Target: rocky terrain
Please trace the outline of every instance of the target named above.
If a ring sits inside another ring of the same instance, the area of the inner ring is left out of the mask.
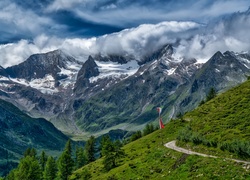
[[[214,88],[218,92],[223,91],[244,81],[250,73],[250,55],[246,53],[224,52],[226,53],[217,52],[204,64],[198,63],[196,59],[183,57],[181,58],[175,58],[174,53],[174,47],[168,44],[159,49],[155,52],[142,59],[136,59],[131,56],[105,55],[98,54],[89,56],[85,62],[80,62],[60,50],[55,51],[42,54],[36,54],[29,57],[25,62],[5,69],[1,67],[0,72],[0,94],[1,98],[12,103],[33,117],[43,117],[50,121],[60,130],[68,134],[88,135],[90,133],[94,133],[103,134],[112,129],[121,129],[131,131],[140,129],[147,123],[157,119],[157,114],[154,109],[158,106],[163,106],[164,123],[178,114],[183,113],[196,107],[206,95],[210,88]]]

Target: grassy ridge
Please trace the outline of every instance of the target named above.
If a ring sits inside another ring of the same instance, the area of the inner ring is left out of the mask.
[[[120,166],[107,172],[103,171],[102,158],[74,172],[70,179],[72,180],[77,179],[84,179],[85,175],[91,176],[91,179],[229,179],[233,178],[238,179],[245,179],[250,178],[250,172],[244,169],[242,164],[237,163],[230,161],[226,161],[222,158],[215,159],[211,158],[207,158],[191,155],[186,155],[164,147],[163,144],[176,138],[179,131],[185,126],[189,124],[188,122],[184,122],[180,120],[174,120],[166,125],[165,129],[157,131],[131,143],[127,144],[124,148],[126,155],[126,157],[119,162]]]
[[[249,154],[248,156],[237,152],[236,146],[250,146],[250,123],[249,119],[250,115],[250,82],[249,80],[244,83],[222,94],[191,112],[187,113],[183,118],[190,121],[188,126],[191,130],[191,133],[196,134],[197,138],[201,137],[201,141],[213,142],[215,146],[208,149],[214,153],[223,154],[229,156],[228,150],[229,151],[234,153],[229,155],[236,158],[250,159]],[[200,145],[194,148],[204,152],[204,146]],[[246,151],[250,152],[250,147],[240,147],[242,148],[246,148]],[[196,144],[207,144],[202,142]]]

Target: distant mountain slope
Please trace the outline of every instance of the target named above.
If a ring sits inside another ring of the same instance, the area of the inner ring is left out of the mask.
[[[204,99],[210,88],[214,88],[218,92],[222,92],[245,81],[247,75],[250,75],[250,57],[249,53],[237,53],[228,51],[224,53],[218,52],[213,55],[205,64],[198,63],[196,59],[184,57],[176,57],[175,48],[171,44],[167,44],[156,51],[141,59],[136,59],[131,56],[121,56],[113,54],[98,54],[90,56],[85,62],[80,63],[72,57],[58,50],[42,54],[36,54],[31,56],[24,62],[5,69],[0,66],[0,97],[28,113],[33,117],[41,117],[46,119],[53,123],[57,128],[67,134],[86,137],[91,134],[98,135],[104,134],[113,129],[123,129],[129,131],[134,131],[142,128],[149,122],[154,120],[157,116],[155,109],[158,106],[163,107],[164,123],[173,117],[180,113],[184,113],[193,109]]]
[[[0,138],[1,141],[0,146],[0,167],[4,166],[6,162],[16,161],[22,156],[24,151],[29,147],[35,147],[38,151],[45,150],[51,154],[55,155],[61,151],[64,147],[66,142],[68,139],[64,134],[59,131],[49,122],[44,119],[35,119],[30,117],[11,104],[5,101],[0,100]]]
[[[220,95],[194,110],[188,113],[184,116],[184,120],[179,119],[173,120],[166,124],[164,129],[155,132],[124,146],[126,157],[120,161],[119,166],[107,172],[103,171],[102,158],[97,161],[83,167],[74,172],[70,179],[73,180],[80,179],[88,174],[93,179],[174,179],[249,179],[250,176],[249,165],[234,162],[224,157],[235,157],[235,152],[222,151],[219,147],[207,146],[193,146],[189,143],[186,148],[189,149],[193,147],[198,152],[219,156],[219,158],[202,157],[195,155],[188,155],[163,147],[165,143],[177,138],[182,131],[188,127],[192,129],[194,137],[197,141],[197,133],[199,133],[208,140],[223,142],[235,141],[242,142],[249,142],[250,138],[250,125],[249,121],[250,113],[250,80]],[[185,138],[189,134],[184,134]]]
[[[213,88],[218,92],[223,92],[235,86],[244,82],[250,74],[250,59],[249,54],[245,53],[236,53],[228,51],[224,53],[218,52],[213,55],[194,75],[187,86],[182,89],[181,95],[175,103],[175,104],[179,104],[179,111],[183,113],[189,111],[198,106],[198,105],[205,97],[211,88]]]

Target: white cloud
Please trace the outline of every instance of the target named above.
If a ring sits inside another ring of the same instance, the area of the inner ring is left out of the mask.
[[[2,32],[10,34],[11,38],[22,35],[22,36],[31,38],[32,37],[36,36],[41,33],[48,27],[52,24],[52,20],[49,19],[51,18],[41,17],[39,16],[29,9],[25,10],[20,7],[14,3],[5,0],[0,2],[0,25],[1,27],[0,32]]]
[[[4,45],[0,45],[0,55],[1,59],[0,60],[1,66],[6,67],[17,64],[21,62],[30,55],[34,53],[35,52],[39,52],[39,51],[35,45],[29,44],[30,43],[26,40],[22,40],[17,43],[8,44]]]
[[[197,58],[200,62],[204,62],[208,60],[215,52],[219,51],[224,52],[229,50],[230,51],[240,52],[243,51],[250,51],[250,36],[249,32],[250,26],[250,11],[242,13],[235,13],[232,15],[225,17],[219,21],[209,24],[205,29],[201,29],[200,32],[189,39],[183,39],[180,44],[176,49],[178,56],[186,56],[193,57]]]
[[[118,33],[116,33],[106,36],[101,37],[97,39],[97,44],[98,52],[105,54],[117,54],[115,53],[124,54],[133,54],[138,58],[154,51],[163,45],[170,43],[174,43],[178,37],[184,36],[189,34],[188,30],[194,29],[199,27],[199,24],[192,22],[180,22],[172,21],[170,22],[163,22],[155,25],[149,24],[145,24],[135,28],[124,30]]]
[[[188,31],[199,27],[199,24],[192,22],[178,22],[173,21],[169,22],[163,22],[155,25],[151,24],[145,24],[138,27],[137,28],[127,29],[120,32],[107,35],[96,38],[91,38],[87,39],[81,38],[63,39],[55,37],[51,37],[43,34],[35,38],[32,43],[25,40],[22,40],[17,43],[5,45],[0,46],[0,57],[2,57],[0,63],[4,67],[16,64],[21,62],[28,58],[28,56],[35,53],[39,53],[51,51],[57,49],[62,49],[76,58],[83,61],[86,60],[87,56],[99,53],[106,55],[107,54],[116,54],[127,55],[125,54],[133,55],[139,58],[157,49],[161,46],[168,43],[174,43],[177,37],[181,37],[189,36]]]
[[[228,50],[237,52],[250,50],[250,36],[249,32],[250,26],[250,12],[245,12],[243,13],[236,13],[231,16],[225,17],[219,21],[210,24],[206,26],[198,24],[194,22],[183,22],[171,21],[154,24],[147,24],[141,25],[136,28],[126,29],[120,32],[102,36],[95,38],[66,38],[64,39],[43,34],[38,36],[31,42],[24,40],[18,41],[20,42],[0,46],[0,65],[5,67],[19,63],[28,58],[31,54],[51,51],[57,49],[61,49],[78,59],[84,62],[89,55],[100,53],[104,55],[108,54],[133,55],[137,58],[140,58],[154,51],[164,45],[169,43],[175,45],[176,57],[181,57],[181,56],[197,58],[200,62],[205,62],[217,51],[221,51],[223,52]]]

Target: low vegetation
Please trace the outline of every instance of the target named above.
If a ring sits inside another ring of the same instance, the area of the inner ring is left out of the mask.
[[[248,81],[239,86],[232,89],[216,97],[204,104],[200,106],[193,111],[186,114],[183,118],[190,120],[187,126],[179,132],[178,139],[185,143],[178,143],[181,144],[187,144],[187,142],[191,142],[190,146],[196,145],[196,150],[204,151],[204,149],[207,149],[207,152],[212,151],[217,154],[223,154],[229,156],[229,157],[234,156],[235,158],[246,159],[250,160],[250,123],[249,119],[250,115],[250,81]]]

